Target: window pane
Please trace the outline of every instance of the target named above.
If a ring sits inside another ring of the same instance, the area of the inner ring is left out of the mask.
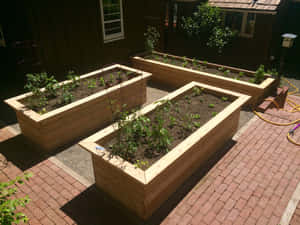
[[[108,35],[116,33],[120,33],[121,31],[121,22],[119,21],[116,22],[108,23],[105,24],[105,34]]]
[[[227,12],[226,15],[225,22],[225,26],[227,26],[234,30],[236,30],[240,32],[241,30],[242,24],[243,14],[239,12]]]
[[[106,21],[120,19],[120,12],[115,12],[117,13],[105,14],[104,15],[104,21]]]
[[[252,35],[254,33],[255,25],[255,14],[253,13],[248,13],[246,24],[245,31],[246,34],[248,34]]]
[[[120,1],[118,0],[103,0],[103,8],[104,14],[110,14],[118,12],[120,12]]]

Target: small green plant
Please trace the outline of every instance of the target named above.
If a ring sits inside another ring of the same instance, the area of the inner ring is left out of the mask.
[[[123,80],[122,74],[121,71],[118,71],[117,74],[117,78],[116,78],[119,82]]]
[[[228,76],[231,71],[229,70],[225,70],[224,73],[225,76]]]
[[[200,119],[200,114],[191,114],[191,118],[194,119]]]
[[[116,79],[114,75],[112,74],[110,74],[109,82],[112,84],[116,81]]]
[[[73,89],[80,86],[80,77],[76,75],[75,75],[74,71],[69,71],[67,77],[68,79],[72,81],[71,85],[71,89]]]
[[[100,86],[105,86],[105,81],[103,77],[101,77],[100,76],[99,81]]]
[[[197,67],[198,62],[197,61],[194,57],[192,60],[192,63],[193,67]]]
[[[244,77],[245,73],[244,75],[244,72],[239,72],[239,77]]]
[[[221,100],[225,102],[228,101],[228,97],[223,96],[222,98],[221,96]]]
[[[216,106],[213,104],[209,104],[208,107],[210,108],[214,108]]]
[[[206,61],[204,61],[202,62],[204,66],[207,66],[208,62]]]
[[[144,33],[145,38],[146,38],[145,42],[145,46],[146,50],[152,52],[154,50],[158,43],[160,36],[159,32],[158,31],[155,27],[151,26],[148,26],[147,29],[146,33]]]
[[[256,72],[255,73],[254,83],[258,84],[262,82],[264,80],[265,74],[265,69],[264,65],[260,65]]]
[[[70,91],[70,87],[68,85],[64,85],[62,88],[61,97],[61,103],[65,105],[70,103],[73,102],[74,97],[73,96],[71,92]]]
[[[217,69],[221,72],[225,71],[224,70],[224,67],[220,67]]]
[[[205,89],[203,88],[194,87],[193,90],[193,96],[200,96],[203,92]]]
[[[197,128],[201,127],[201,124],[198,122],[193,122],[194,126]]]
[[[217,115],[217,112],[212,112],[211,114],[213,117]]]
[[[28,180],[33,175],[30,173],[25,173],[23,177],[18,176],[15,179],[8,182],[4,182],[0,183],[0,224],[3,225],[9,225],[22,223],[26,223],[28,222],[28,218],[27,217],[24,213],[20,212],[16,212],[17,208],[21,207],[25,207],[30,201],[29,197],[27,196],[23,198],[16,198],[14,197],[18,190],[16,185],[22,185],[24,182],[24,180]]]
[[[149,162],[144,160],[136,160],[136,163],[134,164],[136,168],[141,168],[139,169],[147,168],[149,166]]]
[[[87,82],[88,89],[92,89],[96,88],[97,84],[96,85],[96,80],[94,79],[89,79]]]
[[[183,68],[187,67],[188,63],[187,61],[182,63],[182,67],[185,67]]]
[[[169,127],[171,127],[171,128],[175,126],[177,123],[177,119],[175,117],[171,116],[169,118]]]
[[[267,72],[267,74],[269,74],[276,79],[277,77],[278,79],[279,75],[278,71],[274,68],[272,69],[270,71],[270,68]]]

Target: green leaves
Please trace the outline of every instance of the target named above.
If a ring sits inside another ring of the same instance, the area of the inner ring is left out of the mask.
[[[255,71],[255,76],[254,83],[259,84],[264,80],[265,76],[265,69],[264,65],[260,65],[256,72]]]
[[[223,24],[221,12],[219,8],[211,6],[207,3],[203,3],[197,7],[197,11],[194,13],[192,17],[182,17],[182,28],[189,37],[196,38],[202,42],[207,44],[206,45],[213,48],[217,48],[218,52],[221,53],[223,49],[232,39],[235,35],[235,32],[231,31],[228,27],[223,27]]]
[[[14,186],[17,184],[22,185],[24,182],[24,180],[28,180],[33,175],[30,173],[25,173],[23,177],[18,177],[11,181],[7,182],[0,183],[0,224],[3,225],[8,225],[17,224],[21,222],[25,223],[29,220],[28,219],[25,214],[24,214],[20,212],[17,213],[15,212],[18,207],[25,207],[25,206],[30,200],[27,196],[23,198],[13,198],[13,197],[17,192],[17,188]]]
[[[155,27],[151,26],[148,26],[147,29],[146,33],[144,33],[145,38],[146,36],[145,45],[146,51],[148,51],[152,52],[154,50],[158,43],[160,36],[159,32],[158,31]]]

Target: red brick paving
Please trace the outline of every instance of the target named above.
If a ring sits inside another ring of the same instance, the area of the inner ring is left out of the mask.
[[[285,209],[300,179],[300,152],[298,147],[288,142],[286,138],[286,134],[292,126],[284,127],[274,126],[256,119],[239,138],[237,142],[227,153],[187,195],[164,219],[160,224],[201,225],[251,224],[274,225],[278,224]],[[21,187],[18,196],[28,195],[32,200],[24,211],[30,219],[30,224],[60,224],[75,224],[71,217],[61,210],[63,206],[84,191],[86,187],[50,161],[45,160],[29,169],[35,174],[31,180]],[[13,178],[23,172],[10,162],[7,167],[0,171],[0,181]],[[298,206],[291,224],[295,225],[300,223],[300,207]],[[289,121],[270,115],[263,115],[275,122],[287,122]],[[9,138],[8,130],[0,131],[0,142]]]

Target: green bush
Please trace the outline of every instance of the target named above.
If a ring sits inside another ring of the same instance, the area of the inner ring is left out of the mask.
[[[0,183],[0,224],[2,225],[6,225],[19,224],[20,222],[27,223],[28,219],[25,214],[20,212],[16,213],[15,210],[16,212],[17,207],[25,207],[25,206],[30,200],[27,196],[23,198],[13,198],[17,191],[16,184],[23,184],[24,180],[28,180],[33,175],[30,173],[25,173],[23,177],[18,177],[13,180],[6,182]]]
[[[203,42],[208,46],[217,49],[220,54],[224,47],[232,40],[236,33],[229,28],[223,26],[223,22],[221,12],[219,8],[211,6],[207,3],[202,3],[197,7],[197,11],[190,17],[182,17],[182,28],[186,34],[190,37],[196,38]]]

